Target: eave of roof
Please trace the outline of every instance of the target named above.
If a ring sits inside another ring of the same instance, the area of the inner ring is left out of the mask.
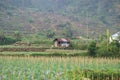
[[[59,38],[55,40],[58,40],[56,41],[63,42],[70,42],[70,40],[66,38]]]

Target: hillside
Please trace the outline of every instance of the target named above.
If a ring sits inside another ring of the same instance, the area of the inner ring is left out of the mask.
[[[75,0],[0,0],[0,31],[1,31],[7,34],[11,34],[18,31],[19,33],[24,35],[27,34],[41,34],[46,35],[48,31],[53,32],[58,36],[67,35],[68,37],[72,36],[76,36],[93,37],[95,38],[104,33],[105,33],[106,29],[110,29],[110,32],[113,33],[120,31],[120,1],[118,0]]]

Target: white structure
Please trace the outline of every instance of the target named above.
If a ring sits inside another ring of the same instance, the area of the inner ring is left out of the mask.
[[[120,44],[120,31],[116,33],[111,36],[109,40],[110,42],[110,43],[114,40],[119,41]]]

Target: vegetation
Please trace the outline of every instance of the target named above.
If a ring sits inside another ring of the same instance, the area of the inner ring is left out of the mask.
[[[54,80],[59,79],[57,80],[66,79],[64,80],[68,79],[70,80],[77,79],[86,79],[99,80],[103,79],[102,80],[110,79],[108,80],[119,80],[120,76],[120,72],[119,65],[120,67],[119,60],[120,59],[104,58],[97,58],[79,57],[73,57],[69,58],[59,57],[0,57],[0,68],[1,66],[0,73],[0,78],[3,79],[15,79],[19,80],[24,79],[28,80],[33,79],[50,79]]]
[[[20,48],[22,47],[12,48],[7,48],[3,47],[5,48],[0,48],[1,54],[0,52],[0,56],[24,56],[22,57],[27,56],[29,56],[34,57],[32,56],[37,57],[43,56],[50,57],[54,57],[52,56],[61,57],[71,57],[84,56],[82,57],[88,56],[87,51],[83,50],[67,50],[53,49],[40,48],[30,47],[32,48],[28,47]],[[10,52],[5,52],[8,51]]]
[[[96,44],[96,42],[91,42],[91,43],[88,49],[88,53],[92,56],[106,57],[120,57],[120,43],[117,41],[113,41],[113,42],[108,44],[108,42],[104,42],[106,41],[102,42],[101,45],[100,43],[98,47]]]
[[[118,40],[114,40],[111,42],[109,41],[110,35],[110,33],[108,29],[106,32],[106,36],[105,34],[104,37],[102,37],[101,41],[97,43],[97,42],[94,41],[90,43],[88,50],[88,53],[92,56],[105,57],[120,57],[120,43],[118,38]]]
[[[74,0],[17,0],[0,0],[0,58],[0,80],[58,80],[120,80],[120,43],[117,41],[109,42],[109,38],[112,33],[114,33],[120,30],[120,9],[119,0]],[[54,38],[61,38],[66,37],[71,39],[71,46],[68,48],[57,48],[53,46],[53,42]],[[106,34],[104,33],[107,28]],[[16,41],[18,44],[20,45],[16,45]],[[110,33],[111,30],[111,34]]]
[[[20,34],[24,35],[37,34],[40,32],[46,34],[48,34],[47,31],[49,28],[57,35],[55,36],[73,37],[80,36],[86,37],[86,35],[90,37],[88,38],[93,38],[97,39],[97,36],[102,35],[105,31],[107,27],[108,30],[109,28],[111,32],[114,33],[120,30],[119,21],[120,20],[119,15],[119,0],[113,0],[115,1],[109,0],[102,0],[98,1],[94,0],[85,0],[87,1],[79,0],[74,1],[72,0],[55,0],[57,1],[47,0],[23,0],[0,0],[0,11],[1,9],[0,16],[0,27],[2,31],[6,34],[13,34],[13,32],[18,30]],[[60,27],[64,27],[64,29],[60,29]],[[59,30],[58,28],[59,25]]]
[[[88,48],[88,43],[85,42],[87,41],[74,40],[73,39],[71,43],[71,47],[72,49],[83,50],[87,50]]]
[[[113,41],[112,43],[108,44],[108,47],[107,44],[102,44],[99,48],[97,54],[97,56],[102,56],[103,57],[107,56],[114,57],[120,57],[120,43],[117,42],[119,41]]]
[[[96,54],[97,47],[96,46],[96,42],[92,41],[94,42],[90,42],[92,43],[89,45],[88,51],[90,52],[88,52],[90,56],[95,56]]]
[[[56,33],[51,30],[48,30],[46,35],[48,39],[49,38],[54,38],[55,34]]]
[[[11,37],[0,36],[0,45],[5,45],[12,44],[20,40],[18,40],[18,39]]]

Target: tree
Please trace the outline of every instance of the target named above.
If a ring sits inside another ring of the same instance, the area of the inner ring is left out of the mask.
[[[51,30],[47,30],[47,35],[46,33],[47,38],[53,38],[55,36],[55,32],[54,32]]]
[[[17,40],[21,40],[21,36],[19,31],[14,31],[14,36]]]
[[[65,24],[65,26],[64,30],[63,35],[65,35],[65,37],[73,37],[74,31],[72,27],[72,24],[68,22]]]
[[[97,56],[104,57],[120,57],[120,43],[118,41],[114,41],[110,43],[109,43],[108,47],[106,46],[107,42],[104,41],[102,44],[101,43],[97,51]]]
[[[67,28],[66,30],[65,28],[63,35],[66,37],[73,37],[73,30],[71,28]]]
[[[92,41],[89,46],[88,48],[88,52],[90,56],[96,56],[96,49],[97,51],[96,42],[94,41]]]
[[[115,55],[120,56],[120,43],[119,42],[115,40],[116,41],[114,41],[110,44],[109,51],[111,52]]]

